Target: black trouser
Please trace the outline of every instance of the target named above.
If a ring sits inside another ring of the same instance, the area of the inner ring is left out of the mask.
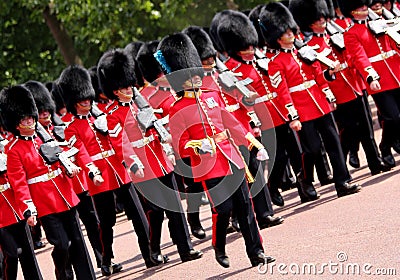
[[[258,223],[262,222],[268,216],[273,216],[274,213],[268,188],[267,183],[264,176],[264,171],[266,167],[265,161],[261,162],[257,159],[258,148],[253,147],[249,153],[247,147],[239,146],[240,150],[245,160],[248,165],[249,170],[255,180],[253,183],[249,184],[250,190],[250,194],[253,202],[254,210]]]
[[[161,177],[135,184],[141,195],[150,226],[150,245],[152,252],[160,253],[161,234],[164,217],[164,212],[168,219],[168,227],[173,243],[177,245],[178,252],[180,255],[188,253],[193,247],[191,242],[185,217],[180,200],[177,194],[178,190],[176,186],[173,182],[173,172]]]
[[[30,228],[31,233],[33,242],[37,242],[41,241],[42,235],[41,228],[41,224],[42,223],[38,222],[37,223],[35,226],[31,227]]]
[[[93,195],[93,200],[99,220],[101,242],[102,248],[102,265],[111,265],[111,259],[114,258],[113,250],[112,246],[113,242],[113,228],[116,222],[116,210],[115,206],[114,191],[110,190]]]
[[[98,218],[93,203],[92,197],[88,194],[88,190],[79,194],[78,195],[80,201],[77,206],[77,210],[79,214],[79,217],[85,227],[89,241],[93,250],[96,261],[97,267],[100,268],[102,260],[102,244],[100,239],[99,224]]]
[[[144,211],[141,203],[134,187],[132,183],[122,185],[119,189],[115,190],[120,198],[124,206],[125,213],[128,219],[128,220],[132,220],[133,227],[138,238],[138,241],[142,256],[146,262],[150,258],[149,235],[149,225]],[[114,214],[115,212],[115,204],[114,206]]]
[[[213,228],[212,242],[213,246],[222,252],[225,252],[226,239],[227,229],[231,212],[233,208],[237,209],[237,216],[241,231],[242,234],[245,241],[246,251],[249,258],[263,251],[263,248],[256,221],[255,219],[251,200],[249,196],[249,189],[245,177],[244,170],[239,170],[232,164],[231,167],[233,174],[228,176],[215,178],[204,181],[205,187],[209,196],[212,207],[212,230]]]
[[[310,178],[312,178],[314,170],[312,166],[321,150],[322,142],[323,141],[327,152],[329,156],[333,170],[333,175],[335,183],[338,186],[342,185],[350,180],[351,178],[345,162],[335,121],[332,112],[323,116],[313,120],[302,122],[302,129],[298,132],[303,150],[303,162],[304,178],[306,182],[311,183]]]
[[[369,106],[366,102],[366,99],[362,96],[358,96],[356,99],[342,104],[338,104],[334,114],[340,131],[340,139],[343,153],[346,160],[347,155],[352,148],[354,142],[357,143],[361,142],[366,155],[367,162],[370,169],[378,168],[380,164],[379,152],[374,137],[374,133],[369,113]]]
[[[190,163],[190,159],[189,157],[180,159],[177,160],[175,169],[183,179],[184,184],[187,186],[185,191],[186,195],[187,209],[187,214],[188,222],[190,226],[198,227],[201,226],[199,215],[199,210],[202,203],[202,196],[204,192],[203,186],[202,186],[201,182],[195,182],[193,177]]]
[[[52,252],[52,256],[55,267],[56,279],[72,279],[73,275],[69,269],[69,263],[72,263],[77,279],[80,280],[96,279],[91,260],[87,250],[80,226],[76,209],[72,207],[70,210],[62,212],[47,215],[40,218],[47,239],[54,247]]]
[[[400,139],[400,88],[396,89],[378,93],[371,95],[376,105],[383,120],[382,135],[381,145],[384,147],[389,148],[392,146],[393,142]]]
[[[267,150],[270,158],[268,162],[269,177],[268,184],[270,188],[279,188],[281,185],[288,158],[289,157],[291,165],[296,176],[302,172],[302,163],[300,146],[288,124],[284,124],[274,128],[262,131],[262,143]]]
[[[19,222],[0,229],[0,245],[4,256],[2,265],[3,269],[3,274],[4,280],[10,280],[17,279],[18,260],[19,258],[22,270],[25,279],[43,279],[35,255],[30,231],[25,220]]]

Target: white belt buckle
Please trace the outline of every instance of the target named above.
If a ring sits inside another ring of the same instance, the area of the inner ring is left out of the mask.
[[[107,158],[108,156],[108,151],[104,151],[103,153],[102,151],[102,156],[103,158]]]

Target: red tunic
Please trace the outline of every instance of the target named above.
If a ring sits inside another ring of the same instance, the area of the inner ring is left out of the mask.
[[[140,178],[135,176],[131,179],[136,183],[141,182],[161,177],[173,171],[173,166],[169,161],[163,149],[157,133],[154,129],[150,129],[146,132],[143,132],[136,119],[136,113],[137,109],[133,102],[127,103],[120,103],[114,102],[114,106],[110,106],[107,117],[107,121],[110,139],[117,156],[121,162],[125,162],[128,167],[132,166],[134,163],[138,163],[135,159],[137,156],[143,166],[144,170],[144,177]],[[141,145],[148,140],[152,140],[143,146]]]
[[[8,183],[7,188],[9,184],[7,177],[5,173],[0,175],[0,183],[2,191],[0,193],[0,228],[2,228],[16,223],[23,219],[24,219],[23,214],[19,208],[16,202],[13,189],[11,188],[4,190],[3,189]]]
[[[249,110],[243,105],[242,100],[243,95],[236,89],[229,92],[223,90],[219,84],[218,77],[219,75],[217,71],[206,71],[206,75],[204,76],[203,81],[202,88],[205,89],[215,91],[219,93],[221,100],[222,100],[226,110],[232,113],[233,116],[242,124],[244,129],[249,132],[253,132],[250,126],[250,117],[248,114]]]
[[[400,58],[395,45],[391,39],[386,35],[375,37],[370,31],[366,25],[366,23],[356,23],[344,33],[344,39],[347,52],[347,60],[349,65],[354,65],[366,82],[369,75],[365,68],[373,67],[380,77],[381,90],[377,91],[372,91],[368,85],[367,90],[369,94],[374,94],[380,92],[386,91],[400,87]],[[385,59],[380,55],[383,54],[391,55]]]
[[[344,29],[346,29],[352,24],[351,19],[343,17],[339,18],[335,18],[334,21],[334,22]]]
[[[73,146],[79,149],[79,153],[75,156],[77,160],[78,165],[82,167],[86,172],[86,182],[87,180],[90,195],[94,195],[103,192],[115,189],[119,187],[118,179],[124,184],[128,183],[131,181],[125,169],[113,150],[109,141],[108,137],[95,130],[93,124],[95,118],[89,115],[88,118],[73,117],[65,131],[66,140]],[[87,176],[89,172],[87,165],[94,162],[94,165],[98,167],[102,174],[101,174],[104,179],[104,183],[99,186],[94,185],[93,181]]]
[[[232,171],[229,163],[232,163],[240,169],[244,169],[244,163],[240,153],[236,145],[248,144],[244,137],[246,133],[242,126],[229,112],[224,109],[224,105],[219,97],[218,92],[212,91],[205,91],[200,95],[201,105],[198,107],[193,91],[191,96],[182,97],[171,106],[170,111],[170,128],[173,141],[172,142],[176,151],[185,152],[185,146],[188,141],[193,140],[198,140],[206,138],[204,128],[208,136],[212,136],[227,130],[233,135],[243,135],[234,139],[230,137],[221,141],[216,141],[216,154],[212,155],[209,153],[198,155],[194,153],[192,148],[188,148],[191,160],[191,164],[194,180],[198,182],[205,180],[224,176],[231,175]],[[202,120],[200,117],[201,111]]]
[[[145,87],[141,90],[141,94],[147,99],[151,107],[155,110],[157,117],[161,118],[166,116],[169,114],[169,110],[171,106],[176,100],[174,96],[171,91],[166,88],[161,87],[157,86],[153,86],[150,84],[146,87]]]
[[[269,64],[269,72],[270,78],[274,81],[272,84],[278,95],[277,101],[282,102],[283,100],[282,106],[292,103],[297,111],[299,116],[300,121],[304,122],[318,118],[330,112],[331,110],[325,95],[321,89],[327,87],[327,83],[323,76],[320,65],[318,62],[309,65],[300,61],[297,56],[297,50],[293,49],[288,51],[281,51],[278,55],[274,57]],[[301,89],[304,83],[311,85],[313,85],[306,89]],[[294,87],[298,87],[296,91]]]
[[[26,200],[32,200],[37,209],[38,217],[61,212],[66,211],[78,204],[79,200],[70,184],[70,180],[66,180],[66,175],[62,172],[57,176],[43,182],[39,182],[29,183],[29,181],[43,175],[48,179],[50,177],[45,174],[57,174],[61,169],[59,162],[49,165],[45,164],[44,160],[39,154],[38,149],[43,142],[38,136],[33,139],[24,140],[23,138],[17,138],[11,142],[6,146],[7,160],[7,164],[8,168],[7,172],[10,183],[13,187],[17,204],[23,213],[27,210]]]
[[[283,124],[288,120],[286,116],[286,112],[285,107],[281,107],[282,102],[278,102],[279,96],[263,102],[258,103],[253,106],[256,113],[261,123],[261,130],[266,130]],[[247,64],[241,63],[237,61],[230,57],[225,63],[228,68],[232,71],[236,73],[241,73],[243,79],[250,77],[253,81],[249,86],[261,97],[268,96],[267,88],[273,95],[274,91],[271,85],[270,79],[265,75],[261,74],[252,64]]]
[[[349,67],[346,62],[345,57],[346,49],[340,52],[336,49],[331,47],[329,44],[329,36],[326,34],[319,34],[313,36],[308,42],[307,44],[315,49],[319,53],[321,53],[325,56],[334,61],[336,60],[340,62],[342,71],[341,69],[339,72],[335,73],[336,79],[329,83],[329,87],[335,96],[337,104],[342,104],[350,101],[356,99],[358,95],[362,95],[362,89],[366,88],[361,78],[357,73],[357,70],[353,67]],[[325,70],[329,67],[324,65],[321,65],[322,69]]]

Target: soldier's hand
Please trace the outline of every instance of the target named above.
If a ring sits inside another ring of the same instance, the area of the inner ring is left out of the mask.
[[[261,129],[258,127],[254,127],[253,130],[253,135],[256,137],[260,137],[261,135]]]
[[[134,174],[135,176],[139,178],[143,178],[144,176],[144,172],[143,168],[139,168]]]
[[[36,215],[33,215],[29,217],[28,216],[27,221],[28,225],[33,227],[34,226],[37,224],[37,220]]]
[[[269,156],[265,148],[260,149],[257,153],[257,160],[261,161],[265,161],[265,160],[269,159]]]
[[[378,80],[375,80],[371,82],[370,85],[371,90],[376,91],[380,90],[381,88],[380,84]]]
[[[330,71],[333,71],[329,73],[332,75],[331,73],[335,73],[339,71],[341,66],[339,60],[338,62],[337,60],[333,62],[333,69],[330,69]]]
[[[176,160],[174,155],[172,154],[170,155],[168,155],[168,159],[174,167],[176,164]]]
[[[104,180],[102,176],[101,175],[97,175],[93,177],[93,182],[95,186],[100,186],[103,182],[104,184]]]
[[[291,121],[289,125],[291,129],[293,129],[295,131],[300,131],[302,127],[302,125],[300,121],[298,120],[294,120],[292,121]]]

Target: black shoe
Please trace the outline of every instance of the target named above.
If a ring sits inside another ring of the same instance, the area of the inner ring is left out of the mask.
[[[40,241],[35,241],[33,245],[34,245],[34,250],[40,249],[45,247],[46,245],[44,242]]]
[[[123,266],[122,265],[118,263],[113,263],[112,261],[111,265],[112,269],[112,274],[114,274],[120,272],[123,268]]]
[[[320,185],[322,186],[327,185],[335,182],[334,181],[334,180],[332,175],[329,175],[325,178],[320,180]]]
[[[354,168],[360,168],[360,161],[358,155],[358,154],[356,151],[355,153],[351,151],[349,153],[349,162],[350,166],[352,166]]]
[[[391,151],[390,146],[389,148],[382,145],[379,146],[381,151],[382,157],[383,162],[387,165],[391,167],[395,167],[395,160]]]
[[[199,239],[204,239],[206,236],[205,230],[203,229],[201,225],[199,226],[191,226],[191,232],[193,236]]]
[[[101,269],[102,276],[110,276],[112,274],[112,270],[113,270],[111,265],[103,265],[102,264]]]
[[[312,183],[308,183],[303,180],[299,180],[298,189],[300,198],[302,203],[312,201],[317,200],[320,196],[315,189]]]
[[[259,265],[260,264],[266,264],[271,263],[275,261],[275,258],[266,255],[262,252],[259,252],[257,255],[250,257],[250,260],[253,267],[255,267]]]
[[[391,170],[391,166],[390,166],[386,164],[382,161],[380,161],[378,165],[371,167],[370,166],[371,174],[372,176],[376,175],[382,172],[386,172]]]
[[[227,268],[230,266],[229,259],[225,252],[226,251],[219,250],[216,248],[214,248],[215,252],[215,258],[216,260],[222,267]]]
[[[184,262],[190,261],[201,258],[203,254],[201,251],[192,249],[188,252],[180,254],[181,261]]]
[[[270,227],[272,227],[283,223],[284,220],[285,219],[279,216],[275,217],[271,216],[266,216],[268,217],[264,218],[262,222],[258,223],[260,230],[263,229]]]
[[[345,183],[342,185],[337,185],[335,186],[337,193],[338,197],[340,197],[356,193],[360,191],[361,190],[361,186],[357,184],[351,185],[349,183]]]
[[[277,206],[284,206],[284,202],[283,198],[280,193],[278,189],[276,188],[270,188],[269,190],[272,203],[276,205]]]
[[[150,256],[151,260],[154,264],[159,265],[163,263],[164,261],[163,255],[162,255],[160,251],[156,251],[158,252],[150,252]]]
[[[150,268],[158,266],[160,264],[156,264],[151,257],[143,259],[145,260],[145,262],[146,268]]]
[[[230,223],[235,232],[241,232],[240,226],[238,221],[235,217],[234,219],[231,219]]]

